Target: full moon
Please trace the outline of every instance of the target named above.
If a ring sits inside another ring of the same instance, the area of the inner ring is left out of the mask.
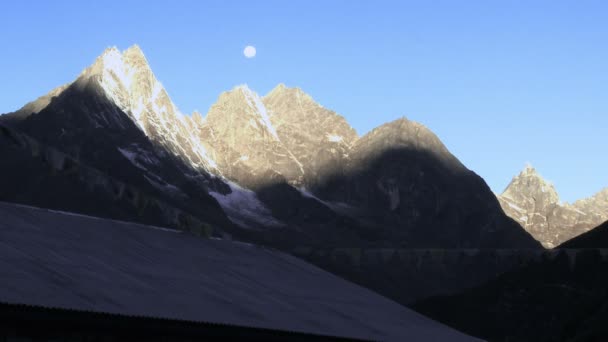
[[[251,58],[255,57],[256,53],[256,50],[254,46],[249,46],[251,45],[247,46],[246,46],[243,52],[246,58]]]

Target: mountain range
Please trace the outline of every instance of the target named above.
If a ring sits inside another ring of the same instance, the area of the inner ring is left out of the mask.
[[[154,75],[141,49],[134,46],[122,52],[115,48],[107,49],[71,83],[57,88],[15,112],[0,116],[0,123],[23,135],[111,178],[135,188],[146,198],[153,198],[208,223],[223,234],[285,248],[305,245],[320,246],[430,247],[441,248],[473,247],[536,248],[540,245],[513,220],[504,215],[497,200],[483,179],[460,163],[427,127],[404,118],[385,124],[360,137],[342,116],[320,105],[300,89],[279,85],[263,98],[243,84],[221,94],[205,116],[182,114]],[[66,199],[71,194],[59,191],[51,202],[61,210],[77,210]]]
[[[319,104],[303,90],[280,84],[263,97],[243,84],[220,94],[207,113],[182,114],[153,72],[140,48],[135,45],[123,51],[109,47],[72,82],[58,87],[12,113],[0,115],[0,201],[181,230],[199,236],[252,243],[288,252],[316,265],[461,330],[488,339],[549,340],[580,337],[578,326],[594,334],[603,332],[600,322],[606,317],[606,278],[601,274],[606,265],[605,252],[584,249],[606,247],[608,212],[608,188],[571,204],[560,201],[556,188],[529,165],[499,194],[494,194],[481,177],[461,163],[431,130],[419,123],[402,118],[381,125],[361,137],[343,116]],[[563,302],[577,309],[572,315],[559,311]],[[462,314],[464,308],[472,308],[472,313]],[[534,325],[547,323],[539,331]]]
[[[497,196],[505,213],[515,220],[547,248],[553,248],[567,241],[596,227],[602,223],[608,221],[608,188],[603,189],[591,197],[579,200],[571,204],[562,202],[553,184],[545,180],[531,165],[527,165],[523,171],[512,180],[502,194]]]

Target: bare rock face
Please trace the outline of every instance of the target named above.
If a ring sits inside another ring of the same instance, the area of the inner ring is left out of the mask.
[[[215,170],[215,162],[209,158],[206,151],[199,140],[191,133],[185,117],[172,102],[166,90],[156,78],[140,48],[136,44],[122,53],[115,48],[109,48],[97,59],[93,65],[83,71],[76,84],[85,84],[93,80],[99,84],[104,91],[105,95],[124,112],[129,115],[133,122],[152,140],[196,168],[207,170]]]
[[[186,120],[171,101],[167,93],[154,76],[139,48],[134,46],[121,53],[115,48],[109,48],[64,89],[52,92],[38,101],[32,113],[26,108],[17,113],[2,115],[1,121],[37,140],[41,144],[65,153],[82,164],[93,168],[112,178],[140,189],[143,193],[157,197],[182,210],[192,213],[196,211],[211,223],[231,226],[217,201],[208,193],[212,191],[229,192],[230,188],[218,177],[210,173],[215,164],[206,154],[200,141],[192,135]],[[73,201],[66,201],[63,210],[74,210]]]
[[[244,85],[223,93],[205,116],[195,113],[191,117],[181,114],[151,70],[141,50],[136,45],[122,52],[109,48],[71,84],[40,99],[20,113],[1,116],[0,120],[36,139],[43,145],[55,148],[81,163],[154,196],[178,209],[227,227],[226,231],[235,226],[226,223],[227,218],[245,230],[236,230],[251,240],[277,246],[307,245],[377,247],[423,247],[444,248],[467,247],[537,247],[537,242],[505,215],[483,180],[460,163],[431,131],[419,124],[403,119],[381,126],[359,139],[354,129],[338,114],[321,106],[299,89],[280,85],[263,98]]]
[[[560,248],[579,249],[592,249],[590,248],[607,249],[608,247],[608,221],[605,221],[604,223],[586,232],[567,241],[559,246]]]
[[[312,97],[298,88],[289,88],[284,85],[280,84],[264,97],[263,101],[269,112],[270,119],[284,145],[300,162],[304,171],[304,186],[312,190],[330,175],[342,172],[348,158],[348,154],[352,145],[358,138],[357,133],[342,116],[322,106],[314,101]]]
[[[368,212],[365,219],[378,225],[393,240],[402,246],[460,248],[471,247],[496,247],[505,246],[536,247],[535,242],[513,221],[505,217],[489,188],[481,178],[461,164],[447,149],[433,133],[421,124],[404,119],[399,119],[375,129],[355,142],[350,152],[345,178],[338,177],[318,193],[319,197],[359,208],[358,213]]]
[[[575,201],[572,205],[572,207],[581,212],[586,213],[583,215],[581,214],[578,218],[578,223],[586,225],[594,226],[602,222],[608,221],[608,188],[605,188],[589,198],[588,198]]]
[[[315,243],[341,243],[351,245],[438,247],[538,247],[537,243],[514,222],[504,215],[497,201],[483,180],[460,163],[431,131],[422,125],[403,118],[379,127],[360,139],[343,117],[321,106],[300,89],[279,85],[262,99],[244,85],[222,94],[204,118],[198,114],[192,115],[191,124],[225,177],[256,192],[257,196],[278,219],[296,231],[303,231]],[[338,239],[334,232],[348,227]]]
[[[161,83],[157,80],[140,48],[135,45],[121,52],[115,47],[108,48],[96,59],[92,65],[83,70],[74,82],[57,88],[36,100],[29,103],[18,111],[3,116],[2,121],[22,126],[26,119],[40,120],[32,117],[48,108],[64,109],[68,104],[74,108],[81,107],[82,114],[64,113],[65,125],[60,137],[68,136],[73,133],[67,127],[76,120],[81,127],[85,121],[96,129],[119,130],[130,130],[134,124],[153,144],[163,147],[161,152],[168,152],[198,170],[217,172],[215,162],[209,158],[201,142],[192,134],[186,118],[173,103]],[[132,154],[137,152],[133,146],[117,146],[123,151]],[[89,102],[84,101],[84,94],[96,98]]]
[[[515,220],[546,247],[551,248],[587,231],[608,219],[608,190],[603,191],[590,198],[578,201],[573,204],[562,203],[554,186],[548,182],[532,167],[528,165],[518,176],[514,177],[503,193],[497,197],[505,213]]]
[[[192,125],[196,130],[199,138],[212,153],[213,158],[217,163],[219,169],[225,177],[249,188],[258,188],[284,179],[293,184],[301,184],[304,172],[301,164],[286,146],[282,142],[270,119],[268,112],[261,98],[244,85],[235,88],[231,91],[222,93],[216,103],[212,106],[204,119],[199,116],[192,116]]]

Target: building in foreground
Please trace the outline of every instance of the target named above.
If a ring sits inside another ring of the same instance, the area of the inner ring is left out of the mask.
[[[4,203],[0,203],[0,316],[0,338],[50,339],[75,341],[94,340],[194,340],[237,337],[241,340],[308,340],[338,338],[391,341],[433,340],[468,341],[472,338],[429,319],[368,290],[348,282],[294,257],[258,246],[231,241],[204,239],[186,233],[160,228]]]

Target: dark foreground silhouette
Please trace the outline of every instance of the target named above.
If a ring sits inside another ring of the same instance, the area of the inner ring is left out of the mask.
[[[608,249],[591,249],[569,250],[555,250],[542,258],[518,269],[506,273],[483,285],[472,288],[455,295],[434,297],[415,303],[412,307],[422,313],[439,321],[472,335],[493,341],[608,341],[608,271]]]

